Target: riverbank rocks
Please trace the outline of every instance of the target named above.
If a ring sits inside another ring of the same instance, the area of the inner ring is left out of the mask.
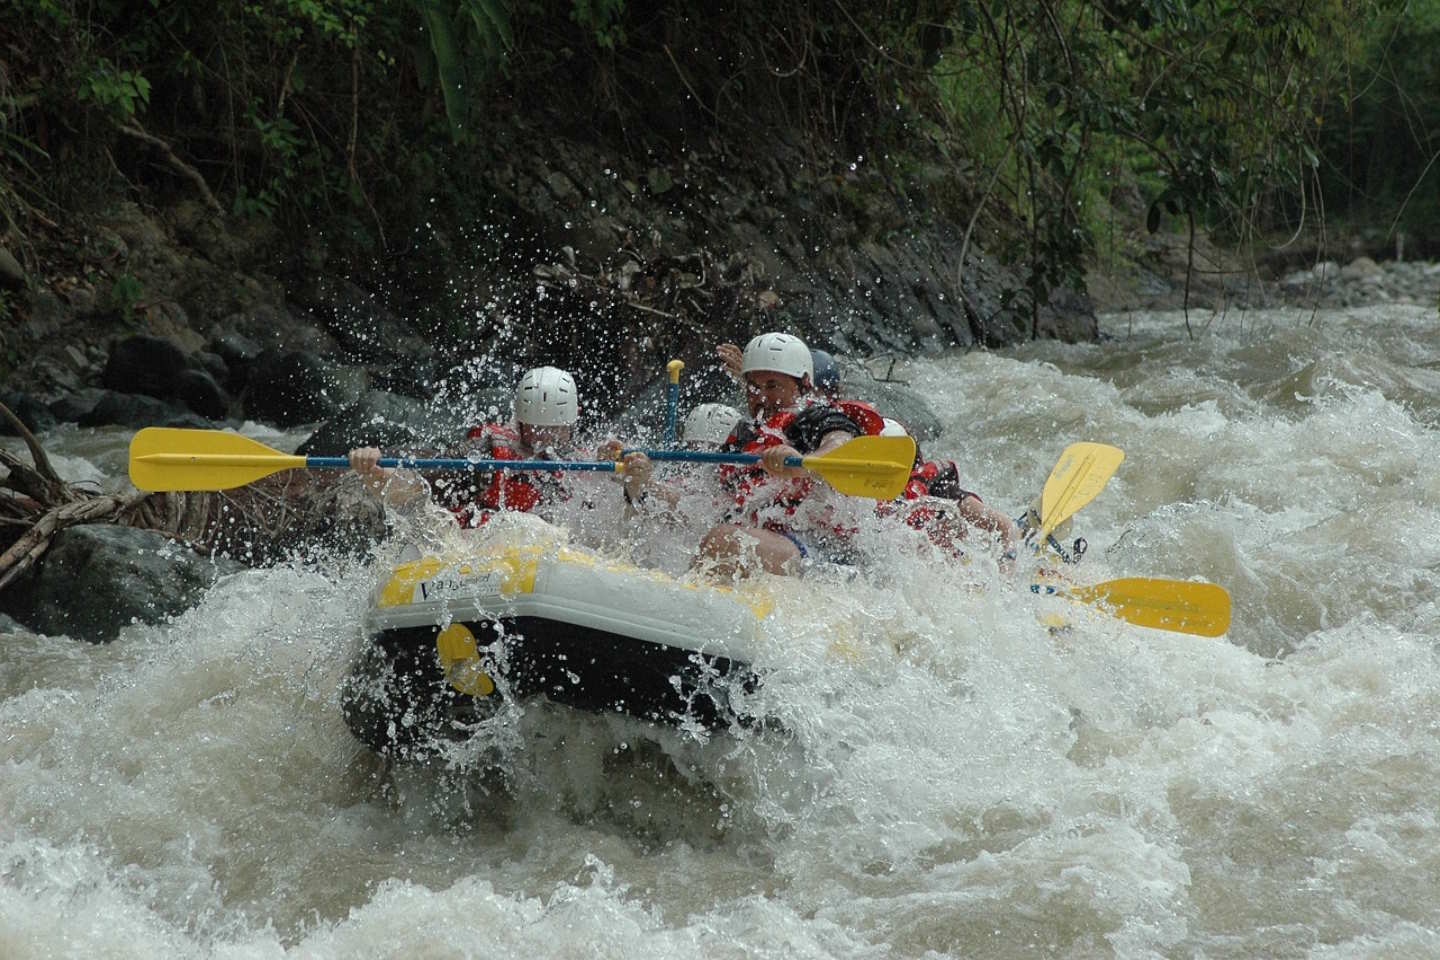
[[[358,446],[377,446],[389,456],[460,449],[470,427],[487,420],[506,419],[511,402],[509,392],[500,390],[479,391],[458,408],[437,406],[409,397],[372,389],[324,423],[296,449],[296,454],[339,456]]]
[[[939,417],[922,395],[899,381],[877,378],[866,365],[842,358],[840,362],[842,373],[842,395],[869,402],[884,416],[898,421],[918,441],[932,440],[939,436],[943,428]]]
[[[8,390],[0,390],[0,401],[33,433],[50,429],[56,425],[57,419],[47,404],[28,393]],[[15,436],[20,434],[8,418],[0,417],[0,435]]]
[[[20,622],[46,635],[65,635],[97,643],[114,640],[123,627],[133,622],[156,624],[191,607],[217,578],[246,568],[229,559],[203,557],[159,532],[98,524],[71,527],[58,533],[30,579],[0,593],[0,605]]]
[[[252,364],[249,385],[242,399],[246,415],[253,419],[287,427],[329,419],[360,399],[368,385],[368,374],[361,368],[344,366],[308,351],[266,351],[261,353]]]
[[[176,342],[164,337],[138,335],[116,341],[112,346],[101,379],[102,385],[118,394],[137,395],[168,402],[173,401],[190,411],[210,420],[224,420],[233,402],[206,364],[218,363],[223,378],[224,360],[203,352],[187,352]],[[108,414],[117,419],[97,421],[103,423],[137,424],[126,404],[112,404],[114,412],[98,407],[91,412],[91,423]]]
[[[1440,299],[1440,264],[1430,261],[1378,260],[1359,255],[1347,262],[1273,254],[1257,263],[1200,238],[1192,257],[1183,237],[1155,235],[1147,238],[1145,252],[1135,263],[1123,269],[1100,263],[1087,274],[1087,285],[1095,301],[1097,313],[1114,314],[1137,310],[1238,310],[1292,307],[1316,309],[1359,307],[1381,303],[1407,303],[1435,307]]]
[[[81,426],[103,426],[114,425],[135,427],[156,426],[207,428],[216,425],[204,417],[177,405],[149,396],[109,390],[99,391],[96,402],[86,410],[78,410],[73,420]],[[67,413],[72,407],[66,406]]]
[[[1440,264],[1426,262],[1386,261],[1378,263],[1368,257],[1359,257],[1342,266],[1337,261],[1323,260],[1304,270],[1293,271],[1282,278],[1279,285],[1287,299],[1298,304],[1329,308],[1360,306],[1371,303],[1406,302],[1435,306],[1440,298]]]
[[[12,289],[23,289],[28,282],[26,274],[22,266],[8,248],[0,247],[0,287]]]

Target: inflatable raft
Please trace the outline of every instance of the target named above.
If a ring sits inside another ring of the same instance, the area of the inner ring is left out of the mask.
[[[462,738],[506,701],[540,697],[581,710],[623,713],[646,721],[718,728],[751,721],[736,704],[759,683],[753,667],[756,639],[772,605],[762,594],[684,580],[608,558],[565,542],[559,530],[534,519],[510,534],[490,530],[462,548],[421,556],[393,567],[372,593],[366,620],[366,642],[341,689],[341,703],[346,723],[357,738],[381,754],[402,756],[439,738]]]

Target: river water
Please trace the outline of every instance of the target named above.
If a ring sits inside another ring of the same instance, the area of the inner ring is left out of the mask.
[[[1075,576],[1088,582],[1135,575],[1214,581],[1231,591],[1235,614],[1229,635],[1213,639],[1137,627],[1076,605],[1013,591],[994,567],[904,563],[844,590],[785,583],[768,694],[786,729],[700,739],[541,705],[525,707],[510,730],[504,784],[454,753],[448,766],[386,769],[347,734],[335,688],[360,641],[357,624],[373,573],[359,565],[298,566],[250,572],[218,582],[199,607],[160,627],[131,626],[110,646],[18,634],[0,642],[0,948],[1,957],[712,957],[1399,958],[1440,956],[1440,383],[1440,340],[1434,308],[1395,306],[1347,311],[1192,314],[1193,341],[1177,313],[1104,317],[1105,345],[1038,344],[903,363],[893,373],[933,397],[946,431],[929,449],[961,461],[968,484],[1017,514],[1070,441],[1109,441],[1127,452],[1119,472],[1074,522],[1091,547]],[[46,439],[71,475],[122,473],[124,436],[61,429]],[[824,633],[838,618],[848,624],[847,655],[835,657]],[[1058,611],[1072,628],[1052,634],[1036,618]]]

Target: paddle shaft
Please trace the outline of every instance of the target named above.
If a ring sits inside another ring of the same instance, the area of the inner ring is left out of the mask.
[[[761,455],[733,452],[637,449],[625,449],[621,454],[642,453],[653,460],[662,461],[712,463],[751,464],[761,462]],[[786,466],[805,466],[804,457],[798,456],[790,456],[785,459]]]
[[[673,446],[677,439],[676,425],[678,402],[678,382],[680,373],[684,366],[683,360],[673,359],[667,365],[667,373],[669,380],[667,391],[667,406],[665,432],[664,440],[667,446]]]
[[[344,469],[351,466],[347,457],[287,455],[243,436],[222,431],[146,427],[131,438],[130,475],[137,488],[150,491],[221,490],[248,484],[278,471],[294,469]],[[860,437],[823,454],[787,458],[787,466],[799,466],[819,474],[834,488],[843,494],[888,499],[897,495],[907,479],[914,450],[912,439]],[[487,471],[506,470],[623,472],[623,462],[607,460],[563,460],[395,457],[378,459],[378,466],[426,470]],[[761,459],[757,454],[692,451],[657,451],[660,458],[712,462],[753,463]]]
[[[494,470],[498,469],[556,471],[568,470],[616,472],[622,466],[612,461],[589,461],[440,458],[390,457],[380,459],[377,464],[381,467],[426,470]],[[177,453],[150,453],[136,458],[138,462],[159,465],[226,467],[249,467],[261,462],[253,453]],[[348,458],[339,456],[292,456],[276,455],[273,459],[276,468],[347,469],[350,465]]]
[[[494,470],[498,469],[517,470],[623,472],[623,464],[613,461],[557,460],[529,459],[489,459],[392,457],[379,459],[378,466],[392,468],[404,468],[422,470]],[[345,468],[349,466],[347,457],[330,457],[308,456],[304,465],[308,468]]]

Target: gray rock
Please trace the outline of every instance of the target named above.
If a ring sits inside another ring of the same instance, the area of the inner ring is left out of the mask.
[[[508,392],[495,390],[471,398],[479,410],[440,408],[416,399],[380,390],[369,390],[357,401],[326,422],[299,446],[296,452],[302,455],[339,456],[358,446],[377,446],[390,456],[460,449],[469,428],[487,419],[486,410],[493,405],[502,417],[507,413],[510,400]]]
[[[902,384],[874,378],[867,368],[843,358],[840,362],[842,370],[842,391],[844,396],[870,403],[884,416],[899,421],[917,441],[926,441],[939,436],[943,428],[940,419],[921,394]]]
[[[34,632],[14,618],[4,613],[0,613],[0,634],[13,634],[32,633]]]
[[[0,247],[0,286],[16,289],[25,288],[27,281],[26,274],[22,266],[9,250],[4,247]]]
[[[178,376],[191,365],[185,351],[177,344],[166,338],[144,335],[122,339],[112,345],[102,378],[102,385],[114,390],[162,398],[175,396]]]
[[[107,390],[102,393],[93,407],[76,418],[76,422],[82,426],[118,425],[140,427],[155,425],[210,428],[214,424],[205,418],[153,397]]]
[[[113,231],[116,238],[122,242],[127,251],[148,251],[165,246],[168,236],[163,228],[143,212],[139,205],[130,201],[119,201],[112,209],[104,224],[108,232]]]
[[[360,398],[367,386],[367,376],[363,370],[336,365],[305,351],[266,351],[255,360],[243,401],[246,414],[252,418],[282,426],[292,426],[329,419]]]
[[[410,326],[386,307],[382,299],[347,279],[320,273],[295,292],[296,297],[305,305],[342,350],[348,363],[404,364],[429,357],[434,351]],[[324,354],[328,351],[302,346],[295,348]]]
[[[558,201],[567,202],[578,198],[578,191],[575,184],[565,173],[558,171],[552,171],[545,176],[545,183]]]
[[[215,380],[217,384],[223,385],[228,383],[230,376],[230,369],[225,359],[218,354],[204,349],[194,354],[192,360],[196,363]]]
[[[253,363],[263,352],[261,346],[254,340],[232,329],[224,329],[224,324],[217,324],[212,331],[211,350],[226,366],[228,372],[224,380],[220,381],[227,390],[235,394],[242,393],[248,382]]]
[[[229,364],[236,361],[251,362],[261,354],[262,348],[256,341],[233,329],[227,327],[228,321],[218,325],[212,330],[211,349]],[[237,315],[231,319],[240,320]]]
[[[46,634],[63,634],[97,643],[114,640],[122,627],[132,622],[159,623],[192,607],[218,577],[246,569],[230,559],[208,559],[154,531],[104,525],[80,525],[59,532],[26,584],[18,584],[0,594],[6,612]]]
[[[47,405],[29,394],[21,392],[5,390],[0,392],[0,401],[33,433],[39,432],[53,428],[57,421]],[[0,435],[13,436],[18,434],[8,418],[0,417]]]
[[[66,364],[50,358],[44,358],[35,363],[33,370],[36,381],[46,393],[53,395],[58,392],[71,392],[80,388],[81,380],[76,371]]]
[[[1383,275],[1384,271],[1374,260],[1368,257],[1362,256],[1357,258],[1340,270],[1339,275],[1342,280],[1361,280],[1367,278],[1377,278]]]
[[[63,395],[50,404],[50,413],[61,423],[79,423],[81,419],[92,413],[100,401],[108,392],[100,388],[88,387],[70,394]]]
[[[34,292],[29,301],[29,317],[23,328],[27,336],[35,340],[42,340],[60,335],[71,315],[70,308],[56,295],[44,290]]]
[[[212,420],[222,420],[226,416],[230,401],[226,393],[207,371],[196,369],[188,369],[181,372],[175,382],[175,396],[191,410]]]
[[[304,351],[325,355],[336,351],[340,348],[335,338],[312,322],[298,318],[287,309],[268,302],[258,302],[246,305],[240,312],[227,315],[223,322],[224,327],[258,344],[263,350],[280,351]],[[246,290],[244,295],[259,297],[264,293]],[[229,361],[233,359],[223,351],[216,350]]]

